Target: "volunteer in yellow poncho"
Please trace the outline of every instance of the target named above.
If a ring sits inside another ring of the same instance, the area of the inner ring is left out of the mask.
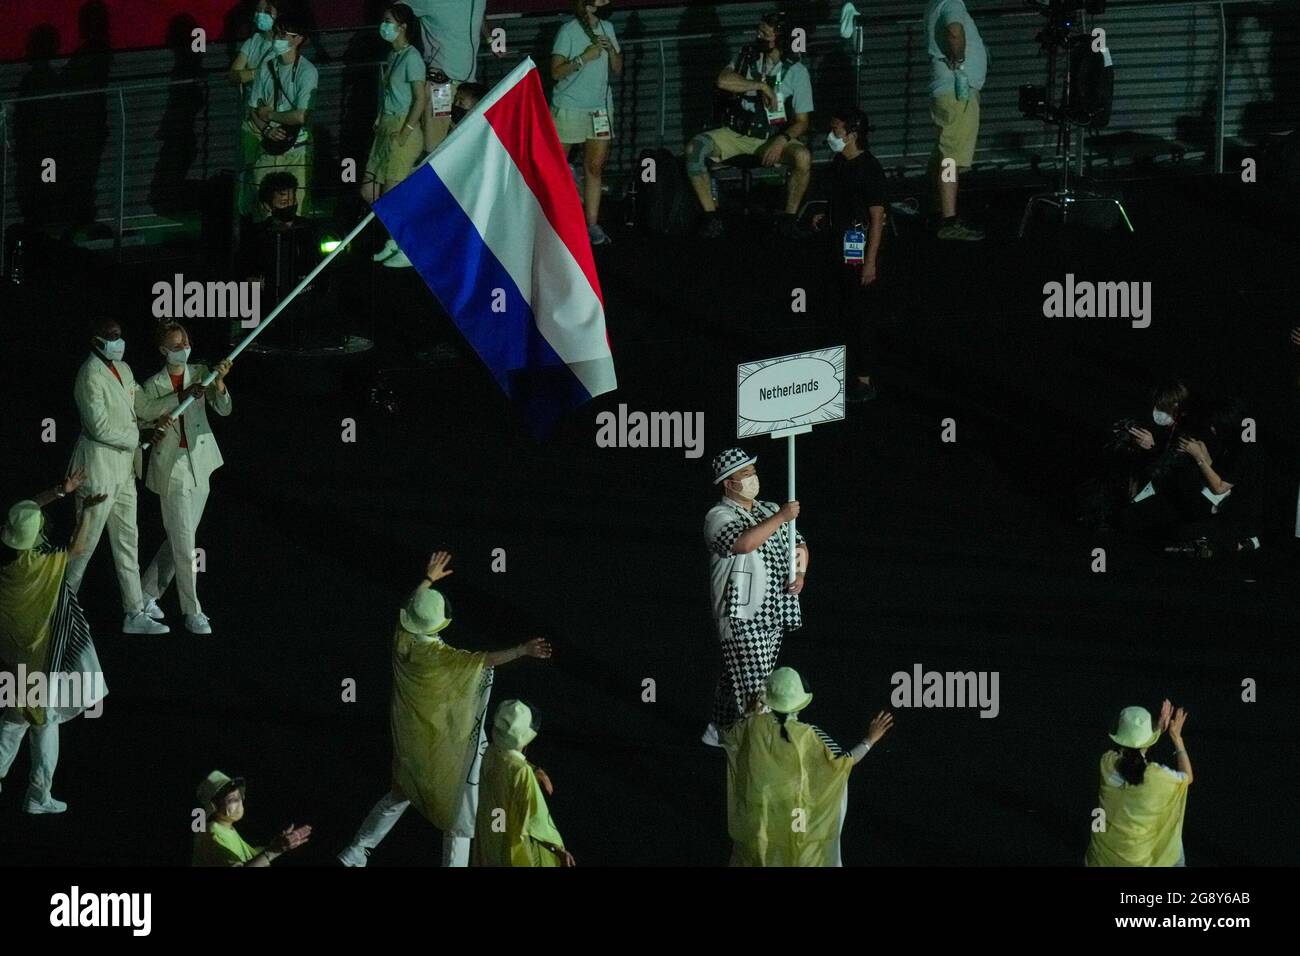
[[[6,776],[30,728],[31,767],[24,811],[35,814],[64,812],[67,804],[52,797],[51,788],[59,751],[59,725],[88,709],[97,708],[107,691],[87,621],[65,577],[69,558],[85,551],[92,510],[106,499],[103,495],[84,499],[77,531],[68,549],[51,547],[44,536],[43,506],[78,490],[87,477],[81,468],[52,489],[12,506],[0,531],[0,707],[0,780]]]
[[[1109,736],[1122,749],[1105,753],[1101,759],[1099,804],[1103,812],[1092,835],[1084,863],[1089,866],[1129,866],[1152,867],[1185,866],[1182,831],[1188,789],[1193,779],[1191,763],[1182,739],[1182,730],[1187,714],[1182,707],[1171,717],[1172,704],[1165,700],[1158,726],[1153,731],[1150,712],[1134,705],[1121,711],[1116,732]],[[1166,727],[1174,745],[1178,770],[1146,760],[1146,749],[1155,744]]]
[[[839,840],[847,803],[847,785],[851,770],[892,725],[892,717],[883,711],[872,720],[867,737],[847,754],[818,728],[795,719],[812,700],[797,672],[784,666],[773,671],[766,684],[765,701],[772,713],[754,713],[725,729],[720,739],[728,758],[728,829],[733,842],[732,866],[841,866]]]
[[[500,704],[493,725],[492,741],[482,763],[477,824],[472,854],[475,866],[557,867],[573,866],[574,862],[551,818],[545,795],[553,792],[549,779],[543,771],[529,763],[522,751],[536,737],[531,710],[520,701],[510,700]]]
[[[426,576],[399,613],[399,625],[392,642],[394,689],[389,719],[394,751],[392,789],[376,803],[349,845],[337,857],[346,866],[365,866],[369,852],[379,844],[411,804],[443,833],[443,866],[467,866],[477,811],[479,762],[486,745],[484,723],[495,667],[525,656],[549,658],[550,645],[539,637],[504,651],[470,653],[445,644],[437,635],[452,622],[446,599],[431,586],[449,574],[450,554],[437,551],[430,560]]]
[[[309,826],[295,827],[291,824],[274,839],[268,848],[255,848],[246,843],[234,826],[243,819],[246,796],[246,785],[243,778],[231,778],[220,771],[213,771],[197,786],[196,795],[199,809],[203,811],[200,820],[203,826],[194,836],[192,863],[194,867],[266,867],[281,855],[306,843],[313,829]]]

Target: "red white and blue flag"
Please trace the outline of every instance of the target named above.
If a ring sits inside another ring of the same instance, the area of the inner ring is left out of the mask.
[[[444,142],[405,180],[374,203],[375,212],[508,396],[523,405],[536,433],[544,433],[566,411],[618,386],[606,331],[603,301],[580,200],[531,58],[523,61],[460,121]]]

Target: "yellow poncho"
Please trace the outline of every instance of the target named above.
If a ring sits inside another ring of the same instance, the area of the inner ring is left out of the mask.
[[[1100,805],[1105,815],[1105,832],[1093,832],[1085,860],[1088,866],[1168,867],[1177,864],[1182,853],[1182,828],[1186,804],[1188,785],[1156,765],[1147,764],[1143,783],[1138,786],[1111,784],[1108,778],[1115,773],[1120,755],[1112,750],[1101,757]]]
[[[542,789],[532,766],[520,751],[506,750],[492,743],[484,757],[481,770],[477,824],[472,852],[474,866],[560,867],[562,858],[541,844],[563,847],[563,840],[553,822]]]
[[[232,826],[212,821],[207,831],[196,834],[193,843],[192,867],[232,867],[245,865],[260,854],[262,850],[247,844]]]
[[[431,823],[441,830],[472,836],[474,818],[463,819],[465,808],[463,798],[478,755],[492,675],[486,668],[486,655],[452,648],[436,637],[422,641],[399,627],[393,638],[393,692],[390,721],[394,750],[393,783]]]
[[[790,716],[785,725],[790,741],[783,739],[777,718],[770,713],[749,716],[725,730],[720,738],[728,757],[728,829],[734,845],[731,866],[833,866],[840,824],[842,804],[853,762],[849,756],[835,757],[811,727]]]
[[[28,672],[45,672],[48,668],[52,627],[68,559],[66,550],[47,553],[32,549],[18,552],[15,560],[0,569],[0,660],[13,667],[23,664]],[[40,725],[45,723],[46,716],[44,707],[29,707],[19,710],[28,722]]]

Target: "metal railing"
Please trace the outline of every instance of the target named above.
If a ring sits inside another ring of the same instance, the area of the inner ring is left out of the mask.
[[[223,82],[227,71],[223,69],[202,77],[135,84],[118,84],[97,89],[73,91],[0,99],[0,276],[5,273],[8,246],[6,232],[10,223],[8,202],[12,122],[9,109],[21,103],[89,96],[116,97],[117,128],[118,138],[116,212],[108,221],[115,223],[114,244],[116,256],[120,257],[126,220],[126,168],[130,126],[126,98],[128,93],[191,85],[213,86],[214,81]],[[1215,122],[1216,170],[1222,173],[1225,141],[1228,42],[1226,6],[1274,6],[1276,0],[1143,0],[1139,2],[1111,4],[1111,12],[1131,9],[1172,7],[1185,8],[1213,6],[1218,12],[1219,49],[1217,82],[1214,91],[1217,102]],[[648,50],[656,57],[661,78],[657,119],[658,145],[663,146],[667,138],[668,108],[668,89],[668,45],[709,41],[715,44],[741,38],[710,33],[695,33],[624,39],[621,44],[625,49]],[[1021,6],[978,10],[979,18],[1038,16],[1038,11]],[[873,18],[867,22],[877,25],[913,27],[923,21],[918,15]],[[327,64],[317,68],[322,74],[361,67],[382,68],[382,62]],[[842,42],[837,34],[823,39],[821,32],[811,48],[829,47]],[[548,17],[559,23],[565,17]],[[235,88],[237,95],[242,95],[242,88]]]

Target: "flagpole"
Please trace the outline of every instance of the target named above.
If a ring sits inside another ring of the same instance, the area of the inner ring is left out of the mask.
[[[246,336],[223,361],[231,362],[283,311],[285,307],[313,281],[354,238],[376,217],[373,209],[341,240],[336,248],[326,255],[316,267],[302,279],[294,289],[254,328]],[[180,416],[195,400],[192,395],[187,397],[168,415],[173,420]],[[202,380],[201,387],[206,388],[217,378],[217,372],[213,370]],[[148,449],[151,443],[144,443],[143,448]]]

